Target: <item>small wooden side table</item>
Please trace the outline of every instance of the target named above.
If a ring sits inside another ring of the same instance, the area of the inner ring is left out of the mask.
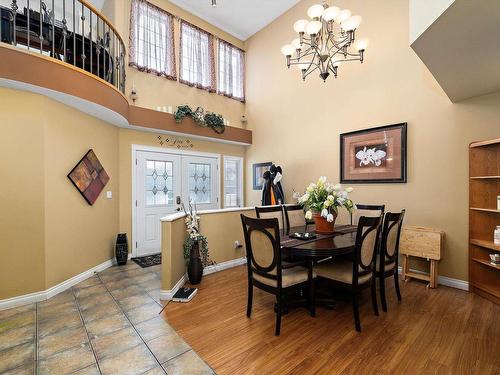
[[[402,275],[405,282],[412,278],[428,281],[427,287],[432,288],[437,288],[438,271],[437,273],[438,261],[441,259],[444,245],[444,231],[436,229],[422,227],[408,226],[403,228],[401,235],[400,252],[403,256]],[[423,258],[430,262],[430,270],[429,274],[413,272],[409,270],[409,256],[414,257]]]

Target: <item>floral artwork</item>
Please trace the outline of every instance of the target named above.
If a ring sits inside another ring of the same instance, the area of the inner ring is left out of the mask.
[[[406,165],[407,161],[407,123],[392,125],[340,134],[340,159],[341,183],[406,183],[407,173]]]

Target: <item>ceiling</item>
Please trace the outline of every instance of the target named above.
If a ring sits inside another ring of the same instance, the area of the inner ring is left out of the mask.
[[[263,28],[300,1],[301,0],[217,0],[217,7],[211,7],[211,0],[169,0],[174,4],[206,21],[239,39],[244,41]]]

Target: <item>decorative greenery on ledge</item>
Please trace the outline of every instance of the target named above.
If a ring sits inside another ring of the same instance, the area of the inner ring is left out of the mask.
[[[212,128],[216,133],[221,134],[225,131],[224,119],[221,114],[217,114],[210,112],[205,112],[204,108],[198,107],[194,112],[191,107],[187,105],[182,105],[177,107],[174,113],[174,118],[177,123],[181,123],[185,117],[191,117],[199,126]]]

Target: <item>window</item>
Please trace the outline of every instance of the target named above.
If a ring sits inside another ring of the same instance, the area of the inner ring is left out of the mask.
[[[133,0],[131,7],[130,30],[130,60],[129,65],[133,66],[142,71],[150,72],[173,80],[177,79],[175,67],[174,42],[174,31],[173,16],[167,12],[151,4],[144,0]]]
[[[215,69],[213,41],[213,36],[201,29],[182,20],[180,25],[181,29],[180,48],[180,82],[184,83],[188,85],[207,90],[211,92],[215,92]]]
[[[219,40],[218,45],[218,92],[225,96],[245,102],[244,85],[244,64],[245,56],[244,51],[226,42]]]
[[[238,157],[224,157],[224,207],[241,207],[243,204],[243,159]]]

